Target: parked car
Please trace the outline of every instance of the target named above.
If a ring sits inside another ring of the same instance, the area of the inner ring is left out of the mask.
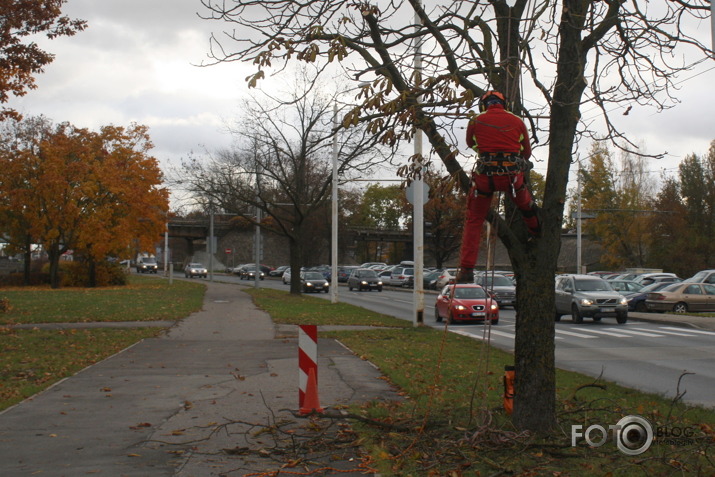
[[[291,280],[291,269],[289,266],[288,269],[287,267],[283,273],[282,278],[283,285],[284,284],[289,284]]]
[[[626,292],[627,293],[637,292],[642,289],[645,285],[631,280],[608,280],[609,285],[616,291],[620,292],[625,296]]]
[[[616,317],[617,323],[622,324],[627,322],[628,312],[628,305],[625,297],[612,289],[606,280],[592,275],[561,275],[556,278],[555,301],[555,320],[559,322],[562,315],[571,314],[574,323],[582,323],[584,317],[589,317],[598,322],[604,317]]]
[[[648,310],[645,302],[647,297],[648,293],[658,291],[672,284],[671,282],[657,282],[649,285],[645,286],[636,292],[623,293],[628,302],[628,307],[629,311],[634,311],[642,313],[647,312]]]
[[[410,267],[399,266],[394,268],[391,272],[389,281],[389,285],[394,286],[404,287],[408,286],[409,277],[414,275],[414,269]]]
[[[646,299],[646,305],[649,311],[660,311],[658,312],[671,311],[677,313],[715,311],[715,285],[703,283],[682,282],[671,284],[658,291],[650,292]]]
[[[462,321],[489,321],[494,325],[498,324],[499,318],[499,307],[497,302],[480,286],[473,284],[448,284],[442,289],[435,302],[435,320],[440,323],[444,318],[450,324]]]
[[[382,262],[366,262],[362,264],[361,264],[359,268],[370,268],[373,266],[377,265],[383,268],[386,268],[388,265],[386,263]]]
[[[331,266],[327,265],[318,265],[320,266],[316,266],[308,268],[307,270],[321,273],[326,280],[330,281],[331,279],[332,274],[332,270]]]
[[[497,300],[500,308],[511,305],[515,310],[517,306],[516,297],[516,287],[513,281],[509,278],[505,276],[488,272],[476,275],[475,280],[476,284],[481,286]]]
[[[338,282],[347,283],[348,280],[352,272],[361,267],[357,266],[340,266],[337,273],[338,277]]]
[[[241,280],[255,280],[257,271],[255,265],[246,265],[240,269],[238,275]],[[265,274],[261,269],[259,277],[260,281],[265,279]]]
[[[187,264],[184,270],[185,276],[187,278],[200,277],[207,278],[207,270],[202,263],[195,262]]]
[[[358,268],[353,270],[347,282],[349,290],[357,289],[359,291],[366,290],[370,291],[374,289],[380,292],[383,290],[383,282],[379,277],[375,270],[364,268]]]
[[[157,273],[158,269],[158,265],[155,258],[151,257],[142,257],[137,261],[136,266],[137,273]]]
[[[633,279],[635,281],[643,285],[648,285],[655,282],[679,282],[683,280],[676,276],[678,275],[671,273],[645,273],[647,274],[642,274]]]
[[[692,277],[685,280],[686,282],[703,283],[715,284],[715,270],[709,269],[711,270],[704,270],[697,273]]]
[[[425,272],[423,276],[423,288],[427,290],[437,290],[437,281],[439,277],[442,273],[442,270],[434,270],[429,272]]]
[[[267,274],[271,277],[281,277],[284,271],[288,268],[290,268],[287,266],[280,266],[271,271]]]
[[[445,286],[450,283],[454,283],[455,278],[457,273],[457,268],[447,268],[442,271],[435,284],[437,290],[441,290]]]
[[[329,290],[329,282],[324,278],[323,274],[317,271],[306,271],[301,273],[300,277],[301,279],[301,288],[303,292],[318,292],[323,291],[328,294]]]

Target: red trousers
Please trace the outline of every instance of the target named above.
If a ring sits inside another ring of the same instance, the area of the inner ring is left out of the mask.
[[[477,261],[483,225],[491,204],[493,191],[502,191],[506,193],[520,210],[524,220],[530,232],[534,234],[538,233],[539,225],[531,194],[524,183],[523,172],[512,175],[497,175],[473,174],[474,185],[468,194],[466,218],[464,226],[460,256],[460,269],[473,269]]]

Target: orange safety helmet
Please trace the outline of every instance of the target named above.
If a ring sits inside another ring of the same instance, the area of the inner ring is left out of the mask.
[[[503,94],[497,91],[491,90],[485,92],[481,97],[479,103],[479,108],[482,112],[486,111],[488,107],[492,104],[499,103],[506,108],[506,100]]]

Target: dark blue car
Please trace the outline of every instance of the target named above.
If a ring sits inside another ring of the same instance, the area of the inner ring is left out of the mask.
[[[628,310],[644,313],[648,311],[645,302],[648,293],[657,291],[669,285],[672,285],[672,282],[656,282],[642,288],[637,292],[624,294],[628,301]]]

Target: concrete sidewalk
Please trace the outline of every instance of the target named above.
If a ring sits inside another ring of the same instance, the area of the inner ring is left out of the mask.
[[[293,414],[298,408],[298,355],[296,327],[281,327],[280,337],[269,316],[254,306],[250,297],[233,284],[208,283],[203,310],[175,324],[162,336],[141,342],[57,384],[34,397],[0,413],[0,477],[38,476],[180,476],[184,477],[235,476],[275,471],[291,460],[304,459],[302,466],[292,470],[304,472],[322,468],[341,469],[340,475],[365,475],[359,468],[359,450],[349,445],[332,449],[319,439],[323,432],[329,437],[346,430],[339,420],[319,419],[317,423]],[[362,360],[333,340],[319,339],[319,399],[324,408],[377,399],[400,399],[372,365]],[[334,475],[337,471],[326,470],[312,475]]]
[[[629,319],[660,323],[664,325],[669,325],[684,326],[696,329],[704,330],[715,331],[715,317],[707,317],[682,314],[654,313],[648,313],[628,312]]]

